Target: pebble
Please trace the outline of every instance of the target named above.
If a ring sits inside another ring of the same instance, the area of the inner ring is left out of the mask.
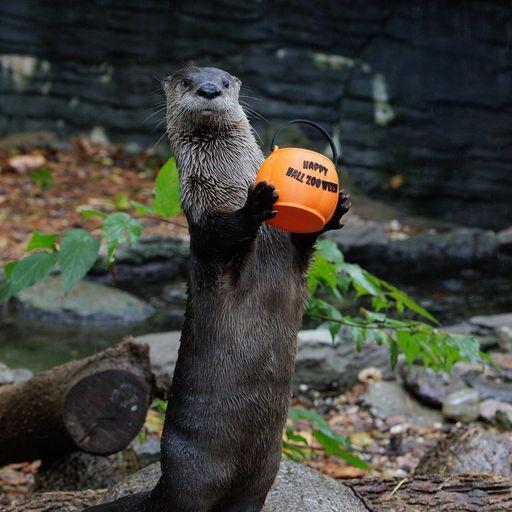
[[[442,410],[445,417],[452,420],[468,423],[476,420],[480,413],[479,407],[480,397],[478,391],[471,389],[465,389],[451,393],[444,399],[442,406]]]
[[[480,403],[479,409],[479,413],[482,418],[490,422],[495,422],[497,412],[500,411],[508,418],[508,421],[512,423],[512,404],[501,402],[497,400],[489,399]]]

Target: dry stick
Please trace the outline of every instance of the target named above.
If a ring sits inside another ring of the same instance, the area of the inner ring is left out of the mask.
[[[407,477],[406,477],[399,482],[392,491],[387,497],[383,498],[384,501],[386,501],[392,498],[394,495],[408,479]]]

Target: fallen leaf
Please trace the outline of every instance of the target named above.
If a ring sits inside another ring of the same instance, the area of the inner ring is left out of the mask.
[[[366,472],[358,468],[338,464],[332,461],[325,461],[322,467],[322,472],[336,479],[341,479],[360,478],[366,475]]]
[[[359,372],[358,377],[359,382],[364,383],[371,381],[377,381],[382,380],[383,376],[382,372],[380,369],[373,367],[369,367],[363,369]]]
[[[12,169],[19,173],[23,174],[30,170],[35,169],[42,167],[46,162],[46,158],[42,155],[37,154],[33,155],[17,155],[12,157],[8,159],[8,163]]]
[[[349,436],[351,444],[354,446],[361,448],[372,445],[374,442],[373,438],[366,432],[359,432],[352,434]]]

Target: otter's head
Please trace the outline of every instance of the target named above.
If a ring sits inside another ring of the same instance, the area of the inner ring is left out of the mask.
[[[239,79],[220,69],[209,67],[187,67],[176,72],[162,81],[167,100],[167,118],[169,130],[189,128],[191,129],[223,126],[227,127],[238,123],[246,117],[238,101],[238,97],[241,83]]]

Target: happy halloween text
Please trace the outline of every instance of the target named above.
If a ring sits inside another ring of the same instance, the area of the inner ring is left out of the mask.
[[[318,188],[322,187],[323,189],[333,193],[337,193],[338,189],[338,184],[331,182],[318,178],[297,170],[291,167],[289,167],[286,172],[286,176],[294,179],[302,183]],[[324,167],[326,174],[327,169]]]

